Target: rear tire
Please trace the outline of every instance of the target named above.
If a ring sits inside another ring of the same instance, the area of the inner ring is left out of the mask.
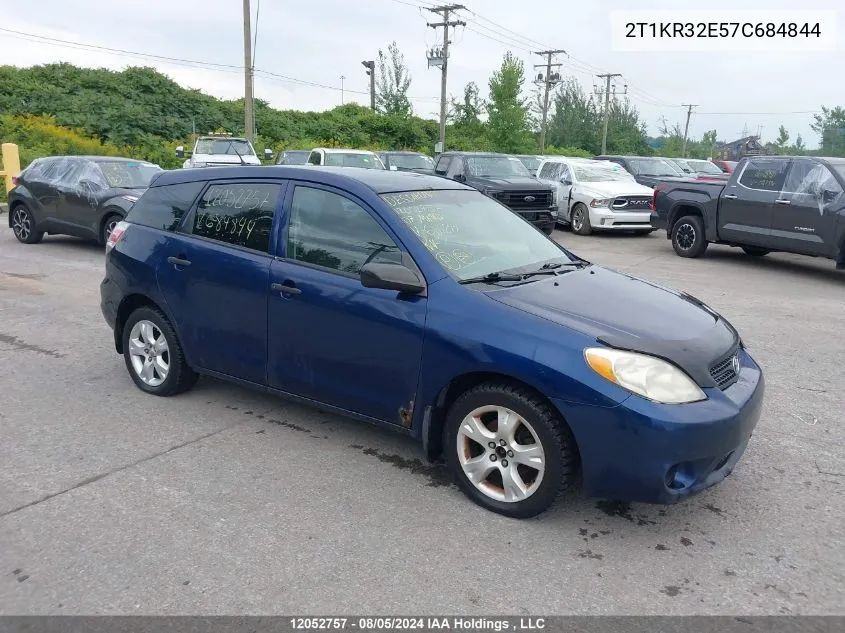
[[[707,248],[708,244],[705,236],[703,223],[701,217],[692,215],[688,215],[679,219],[672,228],[671,238],[673,247],[677,255],[687,258],[695,258],[703,255]]]
[[[121,215],[116,213],[109,213],[102,222],[100,231],[99,242],[101,246],[105,246],[108,241],[110,235],[116,224],[123,219]]]
[[[585,236],[590,235],[592,231],[589,214],[589,211],[585,205],[581,203],[577,203],[573,208],[571,212],[571,226],[574,233]]]
[[[19,242],[26,244],[35,244],[40,242],[43,238],[45,232],[36,230],[36,224],[31,212],[25,204],[19,203],[10,209],[10,219],[14,235]]]
[[[196,384],[198,376],[186,363],[181,345],[175,332],[167,319],[158,309],[145,306],[132,311],[123,328],[123,354],[127,369],[136,386],[144,392],[163,397],[171,396],[188,390]]]
[[[747,255],[760,257],[768,254],[771,252],[770,250],[757,247],[749,246],[742,246],[742,249]]]
[[[560,493],[575,481],[578,470],[578,452],[570,430],[550,404],[529,389],[503,382],[491,382],[477,386],[460,395],[449,409],[444,430],[446,458],[460,488],[472,500],[488,510],[514,518],[526,518],[536,516],[550,507]]]

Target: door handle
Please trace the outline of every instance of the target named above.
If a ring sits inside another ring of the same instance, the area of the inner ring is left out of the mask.
[[[724,195],[723,198],[724,199],[732,200],[737,199],[737,195],[733,194],[726,194],[728,195]]]
[[[792,201],[783,199],[777,199],[776,201],[775,199],[775,204],[786,205],[790,205]]]
[[[285,284],[273,283],[271,285],[271,290],[275,292],[279,292],[285,294],[289,294],[296,295],[301,294],[302,291],[294,286]]]
[[[167,258],[168,263],[175,265],[182,266],[191,266],[191,261],[184,259],[172,256]]]

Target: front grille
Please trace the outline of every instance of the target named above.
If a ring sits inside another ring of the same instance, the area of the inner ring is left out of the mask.
[[[652,198],[649,196],[621,196],[614,199],[611,208],[615,211],[651,211]]]
[[[513,209],[532,209],[549,208],[552,203],[552,192],[548,191],[508,191],[499,193],[496,197],[500,202]]]
[[[737,351],[723,360],[711,366],[709,372],[714,381],[720,389],[724,390],[738,380],[738,373],[735,367],[735,360],[738,365],[738,356],[739,352]]]

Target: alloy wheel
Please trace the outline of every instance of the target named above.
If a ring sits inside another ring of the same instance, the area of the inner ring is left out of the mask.
[[[468,480],[479,490],[491,499],[512,503],[523,501],[535,493],[542,481],[545,469],[546,459],[543,447],[536,432],[524,418],[508,408],[490,405],[475,409],[464,418],[458,430],[456,449],[460,466]]]
[[[695,227],[688,223],[685,223],[677,228],[676,239],[678,245],[682,250],[687,251],[694,246],[697,236]]]
[[[160,386],[167,378],[170,368],[170,351],[165,336],[155,324],[147,320],[141,320],[134,325],[129,336],[129,352],[132,365],[135,372],[143,383],[151,387]]]
[[[574,210],[572,214],[572,219],[571,223],[572,229],[576,232],[581,230],[583,223],[583,212],[580,208]]]
[[[23,207],[18,206],[13,212],[12,217],[12,225],[13,231],[18,239],[21,241],[25,241],[29,239],[32,233],[32,223],[28,211]]]

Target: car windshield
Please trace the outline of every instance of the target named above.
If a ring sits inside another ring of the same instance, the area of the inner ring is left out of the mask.
[[[630,175],[626,173],[622,173],[614,169],[604,167],[581,165],[573,165],[575,179],[580,182],[602,182],[625,181],[631,181],[632,179]]]
[[[354,153],[327,153],[325,157],[325,165],[330,166],[341,166],[374,169],[384,169],[384,166],[380,159],[374,154]]]
[[[531,171],[536,172],[541,162],[539,158],[528,156],[520,156],[519,159],[528,170]]]
[[[717,166],[709,161],[696,159],[691,159],[686,162],[691,168],[694,171],[698,173],[711,174],[723,174],[722,170]]]
[[[382,198],[410,228],[441,265],[460,281],[496,272],[509,271],[519,272],[535,270],[544,263],[552,261],[564,262],[575,261],[559,245],[507,208],[475,190],[425,190],[408,192],[383,194]]]
[[[140,161],[98,161],[96,162],[103,174],[109,187],[119,188],[144,189],[148,187],[154,175],[164,170],[157,165]]]
[[[689,161],[681,159],[673,159],[671,162],[678,166],[682,171],[689,172],[693,172],[696,170],[691,166]]]
[[[427,156],[418,154],[392,154],[388,156],[391,164],[403,169],[419,169],[434,170],[434,163],[433,159]]]
[[[235,156],[239,154],[242,156],[255,156],[255,152],[248,141],[241,139],[230,139],[223,138],[219,139],[199,139],[196,144],[194,154],[219,155],[230,155]]]
[[[281,158],[282,164],[291,165],[304,165],[307,161],[310,151],[288,151],[283,153]]]
[[[530,177],[530,174],[528,170],[519,158],[504,156],[469,156],[466,158],[469,174],[476,177],[493,178]]]
[[[680,168],[674,166],[668,161],[657,158],[637,158],[628,160],[637,175],[659,177],[664,176],[675,177],[684,175]]]

